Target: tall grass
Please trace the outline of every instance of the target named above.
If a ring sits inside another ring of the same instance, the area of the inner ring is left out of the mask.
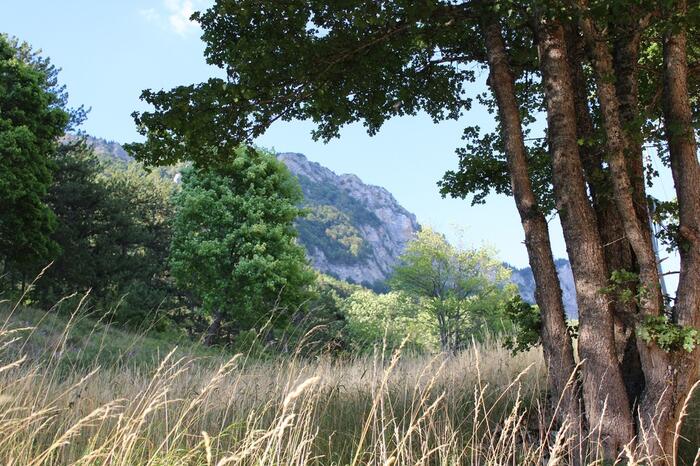
[[[536,349],[513,358],[495,339],[476,344],[458,356],[411,356],[377,347],[374,356],[337,360],[321,357],[311,361],[294,354],[263,363],[247,356],[215,354],[190,347],[180,348],[157,345],[147,336],[130,336],[84,319],[78,312],[64,322],[55,316],[14,308],[0,327],[0,465],[51,465],[378,465],[549,464],[568,463],[573,439],[567,427],[554,431],[541,412],[544,374],[541,354]],[[627,462],[644,462],[641,452],[629,452]],[[594,462],[599,458],[587,457],[584,462]],[[153,357],[143,357],[145,347]]]

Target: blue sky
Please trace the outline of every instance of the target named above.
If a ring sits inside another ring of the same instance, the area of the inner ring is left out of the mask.
[[[209,0],[3,0],[0,30],[42,49],[62,71],[59,78],[68,88],[71,106],[84,105],[92,109],[82,129],[90,134],[119,142],[130,142],[138,139],[130,113],[145,108],[138,98],[144,88],[163,89],[204,80],[216,72],[204,63],[198,27],[187,20],[193,10],[206,8]],[[492,116],[476,105],[458,121],[450,121],[434,125],[427,116],[408,117],[392,120],[374,137],[368,137],[361,125],[346,127],[339,138],[327,144],[313,141],[309,134],[312,126],[305,122],[278,123],[258,140],[258,144],[282,152],[299,152],[339,173],[355,173],[366,182],[386,187],[403,206],[417,215],[419,222],[433,227],[456,240],[460,230],[463,242],[469,245],[487,244],[496,248],[503,260],[520,267],[527,266],[522,230],[512,199],[493,195],[484,206],[471,207],[468,201],[441,198],[436,183],[446,171],[456,167],[457,159],[454,150],[459,146],[463,126],[476,123],[485,128],[493,127]],[[565,250],[557,218],[550,221],[555,257],[565,257]],[[673,185],[667,182],[664,189],[670,192]]]

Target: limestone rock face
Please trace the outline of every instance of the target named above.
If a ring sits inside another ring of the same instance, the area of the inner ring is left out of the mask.
[[[341,279],[381,288],[381,283],[388,278],[406,244],[420,227],[414,215],[398,204],[395,198],[384,188],[363,183],[356,175],[349,174],[339,175],[298,153],[279,153],[278,157],[300,181],[305,199],[305,206],[309,212],[307,217],[298,221],[300,243],[304,245],[313,266],[320,271]]]

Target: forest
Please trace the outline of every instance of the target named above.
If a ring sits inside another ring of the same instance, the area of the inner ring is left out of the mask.
[[[342,1],[216,0],[189,18],[200,27],[206,62],[221,72],[203,82],[141,92],[142,108],[131,115],[140,139],[125,146],[126,159],[98,149],[81,128],[90,115],[86,107],[71,107],[59,65],[23,39],[0,33],[0,406],[0,461],[10,465],[226,465],[601,464],[700,465],[700,314],[700,3],[686,0],[420,0]],[[523,299],[494,248],[457,244],[425,224],[403,244],[386,281],[361,284],[317,271],[310,255],[358,267],[375,253],[366,243],[367,229],[385,223],[358,198],[290,171],[277,154],[255,143],[276,121],[311,120],[316,140],[331,141],[348,125],[359,123],[373,136],[391,119],[426,114],[437,124],[458,119],[477,102],[487,110],[495,129],[466,125],[453,168],[436,185],[442,196],[482,205],[496,194],[510,196],[517,210],[535,286],[534,304]],[[566,317],[549,221],[558,216],[576,290],[577,319]],[[674,186],[669,200],[652,196],[660,166],[671,174]],[[679,256],[679,270],[663,271],[660,248]],[[677,287],[666,289],[665,275],[677,276]]]

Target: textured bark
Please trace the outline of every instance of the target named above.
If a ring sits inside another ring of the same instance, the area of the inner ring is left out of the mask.
[[[627,140],[628,144],[626,162],[631,185],[635,211],[639,221],[644,223],[648,222],[648,209],[645,188],[642,138],[640,132],[639,85],[637,77],[641,34],[642,30],[649,25],[650,14],[644,15],[639,9],[637,5],[630,4],[630,14],[615,19],[614,25],[613,65],[615,73],[615,87],[619,105],[619,113],[620,121],[628,136]]]
[[[657,262],[651,239],[646,206],[635,205],[634,190],[628,171],[628,159],[641,156],[641,150],[633,146],[624,131],[620,114],[620,104],[617,98],[617,91],[610,77],[615,75],[612,56],[606,43],[606,39],[597,29],[589,17],[581,15],[580,25],[589,48],[596,77],[597,94],[602,113],[615,198],[625,231],[633,250],[639,269],[639,283],[645,289],[640,301],[640,310],[646,316],[660,316],[663,311],[663,298],[661,292]],[[653,433],[643,438],[648,454],[662,462],[668,454],[666,439],[675,426],[673,415],[674,408],[669,383],[669,369],[673,366],[670,355],[653,343],[649,344],[639,339],[638,346],[645,379],[645,387],[640,406],[639,431]],[[586,6],[583,0],[579,6]]]
[[[620,116],[620,108],[614,83],[612,78],[615,74],[612,57],[604,36],[599,33],[591,19],[585,15],[581,15],[580,26],[590,51],[596,83],[596,91],[601,110],[603,125],[606,137],[606,146],[614,197],[622,222],[626,236],[633,250],[639,269],[639,280],[641,285],[645,287],[645,293],[641,300],[641,310],[646,315],[658,316],[662,313],[663,305],[657,263],[652,243],[646,206],[635,203],[633,186],[629,176],[627,158],[642,157],[630,149],[632,145],[624,130]],[[580,0],[580,6],[585,7],[586,0]],[[637,208],[642,212],[638,217]]]
[[[664,41],[664,120],[667,137],[670,160],[679,206],[680,222],[680,248],[681,266],[674,317],[678,324],[700,327],[700,245],[700,166],[698,162],[697,145],[691,122],[692,116],[688,91],[688,71],[686,51],[686,33],[681,22],[678,27],[670,30]],[[673,355],[673,365],[668,368],[670,382],[663,399],[671,398],[668,403],[671,413],[669,425],[663,432],[662,448],[667,452],[675,452],[674,438],[669,426],[679,419],[680,412],[691,387],[700,377],[700,349],[696,348],[692,353],[679,352]],[[684,0],[680,0],[675,3],[677,9],[674,13],[684,15],[688,6]]]
[[[605,458],[613,460],[624,445],[631,441],[634,435],[633,418],[615,350],[613,313],[607,299],[601,292],[607,284],[607,271],[595,217],[587,195],[577,138],[574,98],[563,29],[559,23],[542,20],[538,23],[537,38],[547,111],[548,137],[553,167],[553,182],[555,195],[576,287],[580,321],[579,330],[579,353],[585,361],[583,367],[583,393],[591,438],[602,440]]]
[[[486,14],[482,22],[490,71],[490,83],[497,102],[511,181],[512,190],[525,234],[525,242],[536,285],[536,300],[542,314],[542,343],[548,370],[548,385],[553,401],[559,405],[558,420],[562,423],[569,421],[577,437],[582,433],[582,424],[579,385],[573,375],[576,368],[571,340],[567,329],[560,285],[551,249],[548,227],[545,217],[538,208],[529,177],[526,150],[515,89],[514,77],[508,62],[508,58],[499,22]]]
[[[585,141],[580,147],[580,154],[597,221],[599,235],[603,244],[605,262],[608,271],[620,270],[637,271],[631,248],[625,234],[617,208],[609,191],[610,175],[603,165],[602,155],[604,150],[601,143],[592,143],[595,137],[595,130],[588,102],[588,85],[583,68],[586,57],[584,44],[580,37],[578,28],[570,23],[565,26],[566,30],[567,50],[575,96],[575,108],[578,139]],[[632,301],[625,301],[611,297],[614,301],[614,313],[616,353],[621,366],[622,373],[629,399],[633,406],[640,397],[644,386],[644,377],[636,343],[635,328],[635,321],[638,310],[636,303]],[[630,285],[631,290],[635,285]]]

